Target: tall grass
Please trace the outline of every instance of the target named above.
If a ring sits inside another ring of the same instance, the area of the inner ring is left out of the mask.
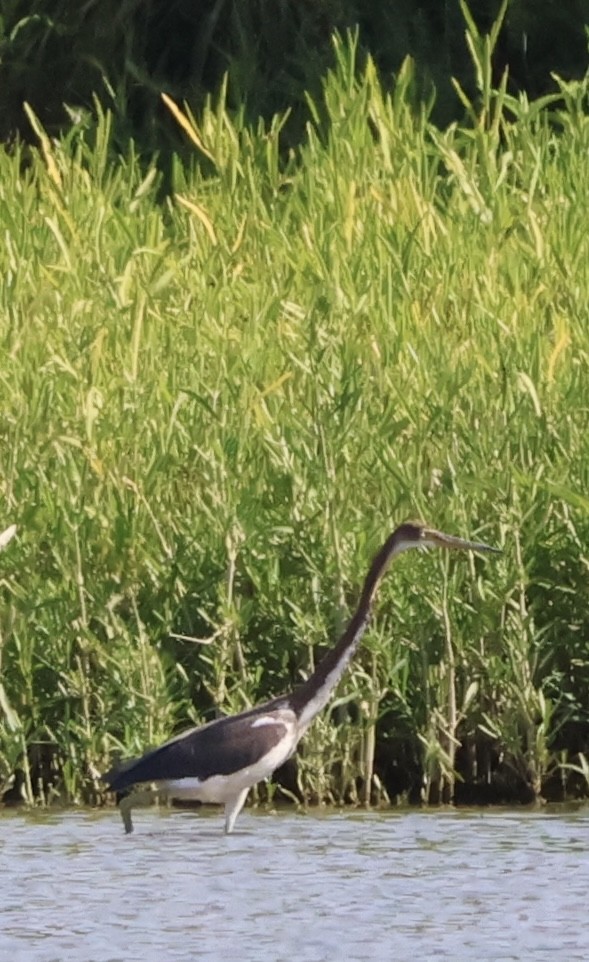
[[[159,150],[162,157],[179,145],[167,137],[175,129],[162,123],[157,98],[161,88],[200,107],[208,91],[216,90],[227,72],[231,107],[245,109],[251,121],[290,108],[286,137],[298,145],[306,118],[304,92],[318,92],[326,68],[333,64],[331,34],[357,25],[362,49],[371,53],[387,84],[408,54],[415,59],[420,90],[430,95],[435,84],[435,122],[446,123],[460,115],[460,105],[451,87],[452,76],[472,90],[474,86],[464,27],[464,3],[433,0],[401,0],[385,3],[380,0],[225,0],[105,0],[81,4],[75,0],[5,0],[0,15],[0,139],[31,135],[21,105],[26,99],[52,134],[65,127],[71,117],[89,109],[96,92],[113,108],[118,144],[134,137],[147,150]],[[495,77],[508,65],[510,91],[526,91],[531,98],[553,90],[552,72],[577,80],[588,66],[585,26],[588,19],[586,0],[557,4],[552,0],[508,0],[492,64]],[[497,19],[504,0],[473,0],[468,18],[484,31]]]
[[[300,151],[280,159],[281,118],[254,130],[227,112],[221,95],[195,122],[182,107],[175,110],[196,149],[193,168],[174,167],[174,199],[158,205],[158,169],[144,166],[133,151],[113,161],[110,116],[97,105],[95,122],[52,142],[31,112],[40,148],[28,154],[0,152],[1,271],[0,328],[4,360],[0,373],[0,529],[16,521],[19,534],[1,554],[0,776],[23,765],[28,796],[48,786],[69,800],[98,798],[98,774],[113,753],[137,753],[186,723],[237,710],[293,684],[311,669],[352,608],[366,565],[391,526],[407,516],[423,516],[438,527],[500,544],[506,550],[497,564],[473,558],[403,557],[384,585],[372,628],[332,707],[306,739],[294,789],[307,798],[370,799],[420,794],[429,800],[465,798],[471,788],[553,793],[580,785],[589,736],[587,419],[588,299],[587,82],[563,84],[553,104],[528,102],[483,85],[469,124],[437,131],[413,104],[411,61],[405,63],[392,96],[383,94],[372,61],[357,69],[354,41],[336,40],[336,61]],[[44,746],[53,774],[49,779],[31,763],[31,746]]]

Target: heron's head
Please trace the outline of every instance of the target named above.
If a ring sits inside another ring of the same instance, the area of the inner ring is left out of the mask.
[[[397,529],[397,546],[396,553],[412,548],[424,549],[433,547],[451,550],[467,550],[500,553],[500,549],[491,546],[484,543],[460,538],[432,528],[421,522],[406,522]]]

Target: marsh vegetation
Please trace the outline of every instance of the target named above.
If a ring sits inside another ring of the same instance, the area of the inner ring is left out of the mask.
[[[58,139],[50,139],[33,111],[28,115],[38,146],[0,149],[0,332],[3,354],[0,376],[0,529],[17,522],[19,534],[0,555],[0,777],[20,768],[26,797],[95,801],[102,798],[98,775],[115,755],[137,754],[188,724],[238,710],[293,685],[309,671],[344,621],[373,553],[396,521],[418,516],[443,529],[503,546],[500,561],[430,556],[401,558],[383,586],[372,627],[331,708],[313,727],[296,766],[281,777],[286,791],[308,801],[494,801],[575,795],[587,790],[589,737],[588,416],[589,403],[588,80],[558,83],[558,93],[533,102],[491,82],[490,43],[472,27],[470,35],[477,98],[459,89],[466,119],[440,130],[415,96],[412,61],[405,61],[391,94],[384,92],[372,60],[358,62],[354,37],[335,38],[335,58],[299,148],[281,150],[282,115],[252,126],[218,94],[196,119],[172,100],[167,105],[194,149],[193,163],[172,163],[170,194],[162,199],[157,161],[113,149],[111,114],[98,104]]]

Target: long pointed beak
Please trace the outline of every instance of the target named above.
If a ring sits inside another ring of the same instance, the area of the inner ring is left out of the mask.
[[[423,536],[426,543],[451,550],[468,550],[484,552],[501,553],[501,549],[489,545],[485,543],[467,540],[432,529],[426,529]]]

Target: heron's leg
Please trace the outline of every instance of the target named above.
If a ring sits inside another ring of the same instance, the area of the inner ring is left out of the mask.
[[[135,807],[139,804],[141,805],[148,804],[162,794],[156,789],[152,788],[148,788],[133,792],[121,799],[119,807],[126,834],[133,833],[133,825],[131,813],[131,809]]]
[[[236,819],[244,804],[249,790],[249,788],[245,788],[230,800],[226,802],[224,807],[225,819],[225,834],[230,834],[233,830]]]

